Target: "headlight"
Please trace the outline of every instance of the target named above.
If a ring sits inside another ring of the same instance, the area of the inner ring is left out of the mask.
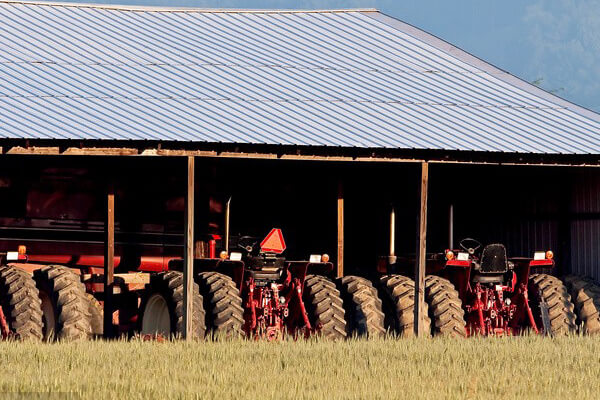
[[[310,263],[317,263],[321,262],[321,258],[322,258],[320,254],[311,254],[309,260]]]

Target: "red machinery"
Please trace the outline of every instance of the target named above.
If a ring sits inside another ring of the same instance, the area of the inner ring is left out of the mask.
[[[533,259],[519,258],[507,259],[505,245],[499,244],[490,244],[481,249],[482,245],[478,241],[468,238],[460,241],[460,250],[448,250],[442,255],[432,255],[428,261],[428,271],[444,278],[455,287],[464,310],[467,335],[509,335],[518,334],[528,330],[538,333],[558,334],[572,332],[575,328],[573,309],[565,289],[560,280],[545,273],[530,274],[533,269],[550,272],[554,266],[553,252],[536,252]],[[450,286],[447,290],[449,296],[453,295]]]
[[[553,253],[549,251],[535,252],[534,258],[508,258],[505,246],[501,244],[489,244],[482,249],[482,244],[469,238],[460,241],[460,249],[426,255],[425,302],[423,308],[429,310],[425,324],[429,324],[432,335],[470,336],[475,335],[493,336],[518,334],[528,331],[556,335],[568,334],[576,331],[576,319],[568,291],[559,279],[551,275],[554,269]],[[397,257],[394,253],[394,213],[392,210],[390,236],[390,256],[379,258],[378,271],[383,274],[381,281],[381,295],[389,314],[394,317],[387,323],[401,334],[412,334],[414,318],[414,282],[411,278],[415,263],[415,257]],[[450,233],[450,243],[452,243],[452,227]]]
[[[104,192],[100,183],[106,166],[102,160],[83,167],[73,167],[69,164],[53,166],[31,163],[24,169],[17,167],[1,179],[4,203],[0,215],[0,249],[20,250],[6,253],[0,266],[0,333],[5,336],[70,339],[85,338],[102,332],[104,292],[103,222]],[[312,256],[310,261],[289,261],[280,256],[285,247],[281,231],[277,230],[258,246],[248,238],[234,244],[239,247],[229,253],[229,206],[225,211],[212,183],[204,179],[196,202],[209,206],[196,212],[196,223],[201,231],[219,232],[219,235],[196,235],[194,272],[195,284],[193,315],[194,337],[204,337],[206,328],[218,333],[241,333],[253,337],[277,338],[286,333],[316,333],[335,338],[346,336],[343,305],[338,289],[331,279],[333,267],[326,256]],[[114,183],[117,199],[115,233],[115,272],[112,287],[112,319],[116,334],[176,336],[182,334],[183,308],[182,241],[184,204],[181,181],[173,180],[169,168],[147,163],[148,172],[142,179],[122,173]],[[221,224],[224,210],[227,223]]]
[[[233,251],[222,250],[219,259],[203,259],[197,260],[198,279],[209,315],[209,325],[217,332],[236,333],[240,328],[247,337],[254,338],[278,339],[287,333],[295,336],[319,333],[332,338],[340,338],[346,336],[346,329],[341,297],[330,278],[333,268],[327,255],[312,255],[309,261],[288,261],[281,255],[285,249],[285,243],[280,229],[273,229],[260,244],[256,238],[245,236],[237,239]],[[224,312],[229,313],[229,319],[223,320],[220,315]]]

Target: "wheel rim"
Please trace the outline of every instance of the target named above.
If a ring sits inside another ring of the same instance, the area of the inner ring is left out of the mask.
[[[56,334],[56,324],[57,320],[55,311],[54,306],[48,294],[44,291],[40,291],[39,294],[41,300],[42,316],[43,328],[42,330],[44,339],[48,339],[53,338]]]
[[[149,298],[144,310],[142,324],[141,334],[146,335],[161,335],[167,337],[169,337],[171,333],[171,320],[168,306],[166,301],[162,295],[158,294],[154,294]]]

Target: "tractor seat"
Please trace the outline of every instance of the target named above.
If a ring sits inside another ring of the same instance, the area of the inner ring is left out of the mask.
[[[487,274],[497,274],[504,273],[508,271],[508,266],[505,246],[501,244],[489,244],[483,249],[481,257],[480,268],[479,272]]]

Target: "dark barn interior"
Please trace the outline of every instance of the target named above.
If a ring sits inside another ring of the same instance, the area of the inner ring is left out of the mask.
[[[310,254],[329,253],[335,262],[337,247],[337,197],[341,193],[344,199],[344,238],[345,272],[366,275],[373,271],[378,257],[387,254],[389,246],[389,215],[392,205],[396,211],[396,254],[414,254],[417,244],[417,218],[419,207],[419,163],[364,162],[348,163],[309,161],[198,158],[196,164],[195,231],[197,240],[210,233],[223,234],[224,203],[231,197],[231,234],[264,237],[272,227],[282,227],[287,246],[286,255],[292,259],[307,259]],[[102,254],[105,188],[114,184],[116,196],[116,254],[124,256],[132,269],[141,254],[182,256],[183,252],[185,161],[184,157],[35,157],[5,156],[0,161],[0,185],[1,235],[5,249],[25,242],[31,254]],[[484,243],[506,243],[510,256],[531,256],[535,250],[555,251],[559,272],[573,272],[598,278],[598,238],[600,234],[600,200],[597,196],[600,180],[596,169],[546,166],[510,166],[437,163],[430,167],[427,252],[439,252],[449,247],[449,209],[452,204],[454,212],[454,248],[462,237],[473,237]]]

